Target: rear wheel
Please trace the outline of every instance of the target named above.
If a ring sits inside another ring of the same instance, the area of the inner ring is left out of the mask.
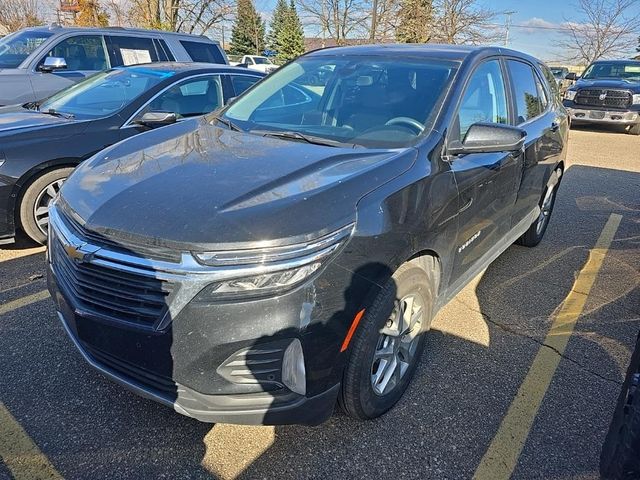
[[[554,207],[557,190],[559,185],[559,181],[552,187],[547,187],[540,202],[540,212],[538,217],[534,223],[529,228],[517,241],[518,244],[528,247],[533,247],[539,244],[545,233]]]
[[[380,292],[372,305],[366,312],[352,341],[350,356],[344,373],[339,402],[342,408],[348,415],[361,420],[376,418],[390,409],[400,399],[410,382],[424,349],[425,337],[422,333],[429,329],[432,313],[432,305],[435,298],[435,259],[432,260],[434,272],[429,272],[413,263],[408,263],[401,266]]]
[[[19,219],[21,227],[28,236],[35,241],[42,244],[46,243],[49,218],[48,210],[49,205],[60,189],[63,183],[74,169],[72,168],[62,168],[56,170],[50,171],[39,177],[29,185],[21,199],[19,210]]]

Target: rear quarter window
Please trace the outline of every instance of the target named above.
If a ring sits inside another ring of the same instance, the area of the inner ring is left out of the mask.
[[[180,40],[180,43],[194,62],[225,64],[225,60],[219,48],[215,44],[209,43],[189,41]]]

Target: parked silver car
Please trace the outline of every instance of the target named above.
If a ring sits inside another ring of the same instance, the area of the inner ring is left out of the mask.
[[[177,61],[228,64],[227,58],[218,43],[206,37],[162,31],[118,28],[66,28],[55,26],[24,29],[0,39],[0,106],[24,103],[44,99],[95,72],[118,66],[164,61]]]

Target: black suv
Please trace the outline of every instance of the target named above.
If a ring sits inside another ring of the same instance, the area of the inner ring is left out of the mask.
[[[95,155],[68,178],[51,209],[48,257],[49,285],[64,327],[86,360],[101,372],[134,391],[203,421],[276,424],[293,423],[316,424],[328,419],[337,400],[350,415],[363,419],[378,417],[394,405],[406,389],[420,359],[433,314],[515,241],[530,247],[540,242],[548,224],[565,161],[568,121],[551,72],[536,59],[511,50],[455,46],[389,45],[325,49],[302,56],[256,84],[220,113],[141,134]]]

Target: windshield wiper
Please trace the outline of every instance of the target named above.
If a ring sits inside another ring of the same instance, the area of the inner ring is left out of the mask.
[[[218,115],[214,117],[214,119],[225,125],[231,130],[239,132],[240,132],[244,131],[238,126],[231,121]]]
[[[39,102],[33,101],[32,102],[28,102],[22,105],[23,108],[30,110],[39,110]]]
[[[54,109],[50,109],[46,110],[39,110],[41,113],[53,116],[67,119],[71,119],[75,118],[75,115],[67,113],[61,112],[59,112]]]
[[[347,143],[315,136],[304,134],[294,131],[283,131],[261,130],[251,130],[249,132],[267,137],[272,137],[302,141],[311,144],[335,147],[357,148],[359,145],[351,143]]]

